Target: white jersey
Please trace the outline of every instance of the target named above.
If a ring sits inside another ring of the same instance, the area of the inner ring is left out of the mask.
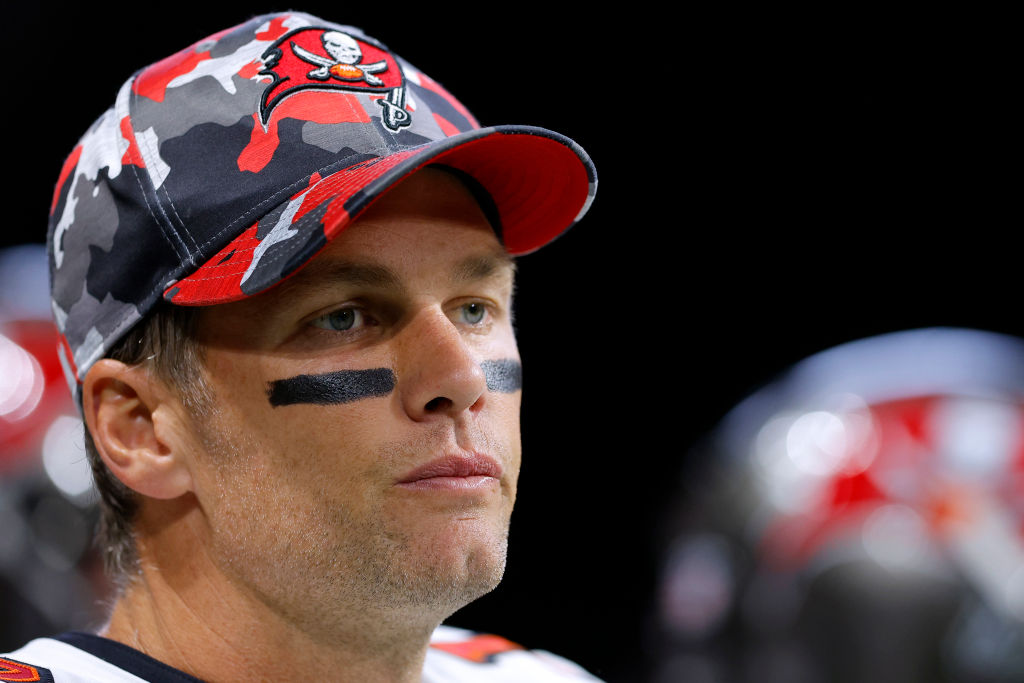
[[[0,682],[29,681],[43,683],[203,683],[199,679],[173,668],[123,644],[90,634],[69,633],[58,636],[33,640],[19,650],[0,656]],[[599,680],[574,663],[545,651],[527,650],[501,637],[441,625],[432,636],[422,675],[422,683],[537,683]]]

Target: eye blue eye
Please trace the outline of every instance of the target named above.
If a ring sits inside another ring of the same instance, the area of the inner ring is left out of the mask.
[[[336,310],[319,317],[312,321],[313,326],[335,331],[344,331],[349,330],[361,323],[362,319],[362,314],[358,309],[348,308]]]
[[[483,320],[486,314],[486,307],[480,303],[469,303],[462,306],[463,317],[464,321],[470,324],[478,324]]]

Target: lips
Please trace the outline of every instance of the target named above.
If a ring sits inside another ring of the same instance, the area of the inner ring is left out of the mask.
[[[497,478],[501,477],[502,469],[497,462],[488,456],[477,454],[462,456],[447,456],[430,462],[416,468],[402,477],[398,483],[410,483],[427,479],[443,477],[462,477],[483,476]]]
[[[479,454],[445,456],[417,467],[399,478],[397,484],[404,486],[457,485],[486,482],[491,479],[496,480],[501,477],[502,469],[499,463],[488,456]]]

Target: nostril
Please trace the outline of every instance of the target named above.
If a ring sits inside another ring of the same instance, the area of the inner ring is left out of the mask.
[[[447,409],[452,406],[452,402],[450,399],[443,397],[436,397],[425,404],[425,410],[428,412],[435,412]]]

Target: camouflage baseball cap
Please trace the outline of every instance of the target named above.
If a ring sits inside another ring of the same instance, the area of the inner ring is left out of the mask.
[[[481,127],[467,109],[435,81],[356,28],[330,23],[308,14],[290,12],[259,17],[215,35],[138,72],[121,87],[114,104],[89,129],[62,167],[51,208],[48,237],[54,314],[62,337],[61,358],[74,393],[87,370],[162,299],[178,305],[209,305],[237,300],[264,291],[301,267],[389,187],[427,164],[442,164],[473,177],[493,199],[497,210],[499,235],[510,254],[523,254],[541,247],[575,223],[588,209],[596,188],[596,173],[588,156],[574,141],[546,129],[518,126]]]

